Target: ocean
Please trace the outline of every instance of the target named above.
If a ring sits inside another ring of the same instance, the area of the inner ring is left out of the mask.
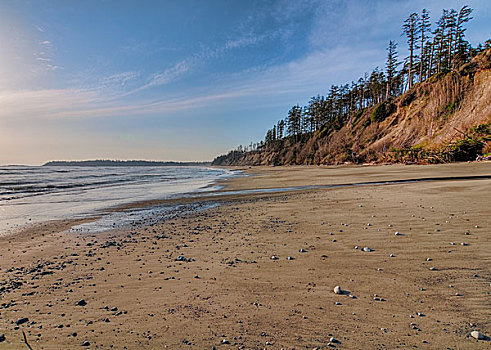
[[[127,224],[131,219],[143,215],[148,209],[139,214],[134,212],[121,214],[119,218],[108,218],[107,216],[115,215],[103,210],[134,202],[178,197],[179,195],[213,190],[217,180],[232,175],[232,171],[207,167],[193,167],[189,166],[170,167],[164,166],[118,167],[36,166],[1,166],[0,171],[0,235],[5,235],[33,223],[72,218],[83,218],[98,215],[105,217],[94,225],[80,228],[89,231],[103,231],[113,227],[116,221],[120,224]]]

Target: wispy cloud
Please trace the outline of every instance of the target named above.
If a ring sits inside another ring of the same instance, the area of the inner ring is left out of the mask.
[[[114,86],[112,85],[124,86],[128,84],[130,82],[140,77],[141,73],[133,71],[125,71],[127,72],[122,72],[118,73],[105,77],[102,78],[100,82],[103,86]]]

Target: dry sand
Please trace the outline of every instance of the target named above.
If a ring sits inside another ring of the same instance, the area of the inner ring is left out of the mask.
[[[231,179],[224,190],[278,187],[459,176],[489,176],[483,178],[330,188],[281,193],[224,197],[219,207],[168,220],[138,224],[133,227],[96,235],[83,235],[63,232],[73,222],[67,221],[35,226],[20,234],[0,239],[0,334],[6,334],[0,349],[27,349],[22,336],[23,330],[32,349],[142,349],[213,349],[241,348],[246,349],[389,349],[400,348],[445,349],[489,349],[491,342],[468,337],[473,329],[491,336],[491,208],[491,163],[439,166],[415,166],[254,168],[247,171],[254,176]],[[337,284],[348,293],[339,295],[332,291]],[[28,322],[16,326],[15,321],[28,317]],[[75,305],[84,298],[86,306]],[[373,252],[361,252],[367,245]]]

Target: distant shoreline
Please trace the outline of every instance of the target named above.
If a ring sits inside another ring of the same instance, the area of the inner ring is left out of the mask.
[[[41,166],[87,166],[91,167],[98,166],[112,166],[116,167],[125,166],[207,166],[211,165],[211,162],[188,162],[166,161],[155,161],[133,160],[124,161],[120,160],[89,160],[85,161],[49,161]]]

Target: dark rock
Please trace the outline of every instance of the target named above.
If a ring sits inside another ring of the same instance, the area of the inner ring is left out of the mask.
[[[87,304],[87,302],[83,299],[79,300],[76,304],[78,306],[86,306]]]
[[[21,318],[16,321],[16,325],[21,325],[29,321],[30,320],[26,317],[22,318]]]

